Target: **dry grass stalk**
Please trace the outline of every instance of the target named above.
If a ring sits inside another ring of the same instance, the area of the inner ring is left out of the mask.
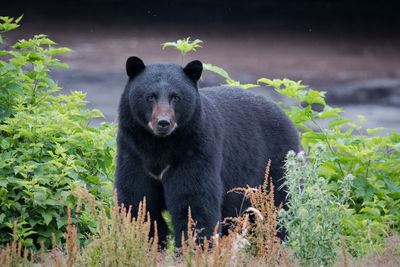
[[[346,249],[344,238],[341,236],[340,235],[340,240],[342,253],[343,257],[343,265],[344,267],[348,267],[348,262],[347,258]]]
[[[66,263],[67,267],[72,267],[75,261],[79,251],[79,246],[77,242],[77,230],[76,226],[71,224],[71,213],[69,205],[68,207],[68,219],[66,231],[64,234],[64,236],[66,240],[66,247],[68,258]],[[57,259],[57,255],[53,255],[56,257]]]
[[[41,266],[44,267],[46,266],[45,257],[44,241],[45,240],[41,240],[40,245],[41,243]]]
[[[286,254],[284,249],[281,249],[280,254],[280,261],[284,266],[289,267],[294,267],[295,265],[294,263],[290,262],[288,256]]]
[[[59,256],[59,253],[57,251],[57,247],[55,235],[56,234],[52,233],[52,251],[53,261],[55,261],[55,266],[58,267],[62,267],[63,265],[63,263]]]
[[[150,215],[146,210],[146,202],[145,198],[139,205],[137,214],[132,214],[132,207],[119,206],[115,192],[115,203],[110,208],[108,217],[104,208],[100,203],[92,199],[86,189],[80,188],[74,192],[82,202],[88,207],[88,211],[97,212],[91,216],[98,219],[98,234],[92,237],[93,242],[81,250],[81,254],[78,258],[78,265],[123,266],[156,266],[162,254],[158,253],[158,244],[157,229],[153,237],[149,238],[151,227]],[[154,226],[156,230],[157,225],[155,222]]]
[[[242,234],[248,239],[251,244],[250,252],[255,256],[264,259],[266,266],[276,266],[279,258],[279,253],[280,241],[277,235],[277,217],[279,208],[275,207],[274,200],[274,186],[270,177],[269,179],[269,173],[271,161],[269,161],[266,168],[265,175],[265,179],[263,185],[256,188],[249,187],[245,188],[234,188],[228,192],[244,193],[244,197],[250,199],[251,207],[245,211],[252,212],[255,216],[255,227],[252,227],[248,233],[242,231]],[[244,220],[243,216],[239,220]],[[239,221],[234,219],[237,223]]]
[[[234,249],[235,240],[237,235],[237,231],[227,236],[220,237],[218,233],[219,225],[216,225],[213,235],[209,241],[206,237],[200,239],[199,236],[200,231],[196,229],[196,225],[192,218],[190,208],[188,214],[187,237],[186,241],[183,232],[182,235],[182,241],[180,251],[180,256],[177,260],[178,266],[240,266],[240,252]]]
[[[23,261],[23,266],[28,266],[28,249],[26,248],[24,248]]]
[[[279,253],[280,241],[277,237],[277,217],[278,209],[274,204],[274,187],[270,178],[268,178],[269,174],[270,161],[266,169],[264,185],[256,188],[234,188],[229,192],[239,192],[249,199],[252,206],[249,210],[255,214],[255,227],[250,223],[248,212],[237,218],[226,218],[234,222],[235,227],[229,230],[229,235],[220,237],[218,234],[218,225],[216,226],[213,237],[209,240],[205,239],[201,242],[194,242],[198,237],[198,231],[195,230],[195,223],[192,218],[189,208],[187,235],[186,243],[182,232],[182,246],[181,251],[180,264],[188,266],[275,266],[280,264],[279,254],[285,262],[285,266],[291,266],[283,251]],[[248,253],[251,252],[250,259]],[[211,250],[209,244],[212,244]]]

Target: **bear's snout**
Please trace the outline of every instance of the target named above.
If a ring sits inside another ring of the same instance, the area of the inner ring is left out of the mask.
[[[175,115],[174,111],[173,106],[168,103],[164,102],[159,102],[161,103],[156,103],[153,108],[152,117],[152,119],[150,123],[149,121],[149,126],[155,135],[160,137],[164,137],[169,135],[174,131],[177,126],[176,122],[175,121]]]
[[[170,124],[170,118],[166,116],[158,116],[157,121],[157,128],[160,130],[165,130],[169,128]]]

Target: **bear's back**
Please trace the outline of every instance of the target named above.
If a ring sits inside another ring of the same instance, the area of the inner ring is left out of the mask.
[[[199,90],[203,100],[202,105],[211,105],[219,111],[225,132],[229,132],[241,140],[247,136],[260,142],[264,142],[268,143],[267,139],[274,140],[275,143],[282,143],[298,145],[297,132],[292,123],[285,113],[274,103],[269,101],[261,96],[257,96],[250,92],[240,88],[224,86],[217,87],[207,87]]]
[[[278,179],[282,178],[282,163],[288,151],[291,150],[298,151],[299,146],[297,132],[291,121],[287,116],[276,104],[266,100],[264,97],[256,96],[250,92],[240,88],[222,86],[204,88],[199,90],[202,100],[202,105],[204,110],[217,109],[222,120],[218,127],[222,127],[224,133],[223,158],[221,176],[223,180],[226,191],[236,187],[257,186],[263,183],[264,179],[264,173],[268,160],[272,160],[270,175],[274,180],[275,188],[279,187],[281,183]],[[238,215],[232,213],[237,202],[241,201],[242,197],[237,194],[231,193],[226,195],[226,200],[224,204],[224,216],[233,216]],[[278,203],[284,199],[278,194]],[[214,107],[209,108],[210,104]]]

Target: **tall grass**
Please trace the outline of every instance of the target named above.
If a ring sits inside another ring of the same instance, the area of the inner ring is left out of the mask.
[[[131,214],[131,209],[118,204],[116,196],[114,205],[107,211],[98,200],[85,189],[79,187],[72,193],[78,197],[79,206],[98,221],[96,234],[90,237],[91,243],[85,247],[80,248],[78,244],[77,229],[72,223],[71,212],[68,211],[68,225],[64,234],[64,242],[63,247],[58,247],[53,234],[53,248],[46,252],[43,243],[40,251],[36,252],[23,248],[22,243],[18,242],[17,229],[17,223],[14,224],[13,241],[0,250],[0,267],[10,267],[21,266],[25,267],[40,266],[54,266],[58,267],[83,266],[197,266],[297,266],[286,255],[292,254],[296,251],[283,249],[277,236],[277,213],[280,208],[274,207],[274,187],[271,180],[268,176],[269,164],[266,171],[264,184],[258,187],[234,188],[230,193],[239,193],[250,200],[251,206],[242,216],[230,219],[234,221],[234,226],[225,237],[219,235],[216,227],[213,236],[209,239],[197,240],[199,231],[189,209],[188,224],[188,239],[182,242],[182,246],[172,257],[165,251],[160,251],[156,230],[153,238],[149,238],[151,223],[150,216],[146,209],[146,199],[140,204],[138,214]],[[333,265],[342,266],[399,266],[400,260],[400,240],[399,235],[394,235],[389,240],[383,254],[372,253],[360,261],[356,261],[348,254],[345,242],[341,241],[342,254]],[[254,221],[249,219],[249,212],[254,213]]]
[[[64,235],[65,241],[63,247],[58,247],[53,236],[53,250],[45,252],[43,246],[39,256],[27,250],[22,251],[21,243],[17,244],[16,238],[1,251],[0,258],[0,266],[32,266],[38,264],[46,266],[166,266],[171,264],[171,257],[164,251],[160,251],[158,244],[157,231],[155,231],[154,237],[149,238],[151,224],[150,215],[146,210],[146,203],[145,199],[140,203],[138,214],[132,214],[130,207],[119,205],[115,194],[115,201],[108,213],[100,202],[84,188],[78,187],[73,193],[78,199],[78,209],[83,209],[97,221],[97,233],[90,237],[91,243],[85,247],[79,248],[77,239],[77,227],[71,223],[71,214],[68,210],[68,227]],[[250,222],[248,212],[237,218],[231,218],[235,223],[227,236],[220,236],[217,231],[218,224],[215,228],[214,235],[208,239],[198,240],[198,230],[189,210],[188,223],[188,239],[183,241],[182,245],[173,258],[172,264],[177,266],[284,266],[290,263],[280,247],[280,242],[277,236],[277,215],[278,209],[274,205],[274,188],[271,181],[268,177],[269,169],[269,164],[266,170],[264,185],[254,188],[234,188],[231,193],[241,193],[250,200],[252,207],[248,209],[255,214],[255,222]],[[14,234],[17,231],[15,223]],[[157,229],[156,222],[154,226]]]
[[[89,207],[98,222],[98,233],[92,237],[92,242],[86,247],[82,249],[77,261],[82,266],[156,266],[159,260],[157,232],[152,239],[149,236],[151,226],[150,215],[146,210],[146,203],[145,199],[140,203],[137,215],[132,216],[131,211],[131,207],[126,208],[123,204],[119,205],[115,193],[115,204],[110,207],[110,216],[107,216],[106,210],[101,205],[93,196],[89,194],[85,188],[78,188],[75,193],[80,199],[84,200],[85,205]]]

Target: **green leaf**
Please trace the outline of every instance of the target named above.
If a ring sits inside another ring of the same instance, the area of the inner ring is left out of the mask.
[[[340,117],[339,112],[342,112],[342,109],[340,108],[333,108],[327,105],[326,105],[323,110],[323,111],[319,113],[319,117],[322,119],[330,118],[331,117],[335,117],[339,118]]]
[[[400,193],[400,185],[396,184],[396,182],[388,177],[386,177],[385,176],[384,181],[387,186],[387,189],[389,193]]]
[[[305,125],[301,123],[297,123],[295,124],[296,126],[297,127],[307,132],[311,132],[312,130],[312,129]]]
[[[375,132],[386,129],[383,127],[379,127],[377,128],[371,129],[367,129],[367,131],[368,135]]]
[[[40,38],[41,38],[40,40],[40,44],[43,45],[52,45],[56,44],[55,42],[47,38],[42,38],[46,35],[40,35],[35,37]]]
[[[23,244],[25,247],[29,247],[33,245],[33,239],[31,238],[26,238],[25,240],[24,238]]]
[[[7,90],[11,91],[9,92],[13,91],[20,94],[24,92],[23,91],[21,85],[17,83],[12,82],[12,83],[7,84],[6,86]]]
[[[6,214],[2,213],[0,215],[0,224],[3,223],[4,219],[6,218]]]
[[[60,48],[50,49],[48,53],[51,55],[56,54],[66,53],[69,52],[73,52],[73,50],[65,47]]]
[[[175,42],[166,42],[162,44],[161,44],[163,49],[165,49],[167,47],[174,47],[178,50],[181,51],[183,57],[186,53],[187,53],[191,51],[196,51],[196,48],[200,48],[203,47],[199,44],[204,42],[198,39],[197,39],[193,41],[190,41],[190,37],[189,37],[185,39],[178,40]]]
[[[274,82],[269,79],[265,78],[261,78],[257,80],[257,83],[264,83],[268,85],[273,86]]]
[[[362,115],[358,115],[357,117],[360,123],[363,124],[366,122],[366,118]]]
[[[309,103],[309,104],[313,104],[316,103],[321,104],[325,106],[326,104],[324,98],[325,92],[320,92],[310,89],[308,90],[308,94],[306,97],[302,97],[301,100],[301,101],[305,101]]]
[[[24,14],[23,14],[15,20],[15,23],[19,23],[22,18],[23,18]]]
[[[314,144],[316,144],[322,141],[325,141],[325,137],[324,134],[315,132],[306,132],[302,134],[301,143],[303,148],[307,148]]]
[[[353,120],[347,119],[337,118],[339,119],[335,119],[329,122],[328,124],[328,128],[332,128],[336,126],[344,124],[348,122],[350,122]]]
[[[45,77],[41,80],[45,81],[48,86],[48,87],[52,88],[56,85],[54,81],[54,80],[49,77]]]
[[[370,201],[373,197],[375,190],[364,177],[356,177],[353,182],[353,185],[355,189],[355,196],[358,197],[362,198],[365,201]]]
[[[363,213],[370,213],[372,215],[376,217],[379,217],[381,215],[379,210],[377,208],[365,207],[361,209],[360,212]]]
[[[43,213],[41,214],[44,220],[45,225],[47,225],[51,222],[52,218],[52,215],[47,213]]]
[[[230,86],[239,87],[243,89],[254,88],[254,87],[258,87],[260,85],[250,84],[242,84],[238,81],[230,80],[232,79],[227,79],[226,82],[226,84],[221,84],[224,86]]]
[[[165,49],[167,47],[176,47],[177,46],[176,42],[166,42],[162,44],[162,49]]]
[[[228,80],[232,80],[229,76],[229,74],[222,68],[215,66],[214,66],[210,64],[203,63],[203,68],[204,70],[213,72],[223,77]]]
[[[349,126],[358,130],[362,129],[360,128],[362,127],[354,123],[348,123]]]
[[[69,68],[68,64],[65,63],[55,62],[50,65],[53,67],[64,68],[68,69],[66,68]]]
[[[62,229],[63,226],[67,225],[68,218],[66,217],[68,216],[64,216],[62,217],[58,215],[56,217],[56,221],[57,227],[58,229]]]

